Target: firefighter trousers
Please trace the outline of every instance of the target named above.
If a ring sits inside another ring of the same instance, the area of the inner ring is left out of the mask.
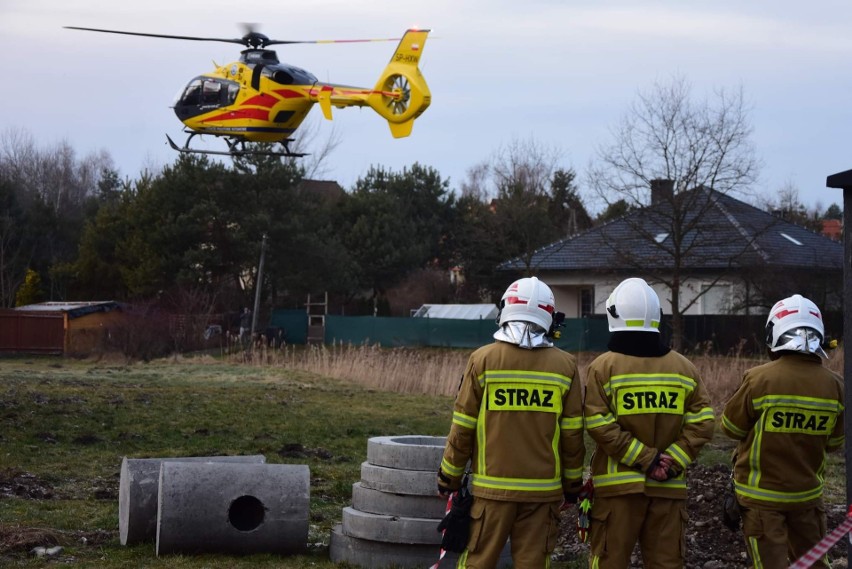
[[[826,535],[826,518],[823,504],[800,510],[772,510],[742,507],[743,531],[746,547],[755,569],[785,569]],[[828,560],[824,558],[813,567],[829,567]]]
[[[475,497],[471,509],[471,520],[470,535],[467,547],[458,560],[457,569],[492,569],[496,566],[507,539],[511,538],[511,552],[514,569],[550,569],[550,555],[555,548],[558,535],[560,501],[540,503],[500,501]]]
[[[639,493],[619,496],[605,497],[595,497],[591,510],[589,534],[590,540],[589,569],[625,569],[629,567],[631,555],[638,540],[645,569],[682,569],[684,565],[685,542],[684,535],[687,520],[686,499],[652,498]]]

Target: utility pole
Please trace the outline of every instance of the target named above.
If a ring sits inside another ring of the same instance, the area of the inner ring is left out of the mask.
[[[252,314],[251,332],[251,336],[253,339],[257,328],[257,322],[262,284],[263,272],[267,242],[267,235],[265,232],[262,237],[261,250],[255,286],[255,293],[254,306]]]

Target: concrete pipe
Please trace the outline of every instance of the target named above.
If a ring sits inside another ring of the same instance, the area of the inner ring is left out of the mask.
[[[343,532],[349,536],[375,541],[403,544],[427,544],[440,545],[442,537],[441,532],[436,531],[441,519],[417,518],[374,514],[363,512],[350,507],[343,508],[342,524]]]
[[[242,456],[148,458],[134,459],[125,457],[122,461],[120,474],[119,497],[119,521],[120,543],[126,545],[155,540],[160,468],[163,462],[230,462],[260,464],[265,463],[265,457],[261,455]]]
[[[375,569],[391,567],[424,569],[436,563],[440,555],[440,545],[402,544],[372,541],[351,536],[345,534],[341,525],[336,525],[332,530],[329,549],[330,559],[335,563],[347,563],[361,567]],[[511,567],[512,563],[509,544],[507,544],[498,560],[497,567],[501,569]],[[449,568],[456,567],[459,553],[447,552],[440,565]]]
[[[397,469],[430,471],[436,473],[440,465],[446,441],[446,437],[411,435],[403,436],[389,436],[373,437],[368,440],[368,447],[367,462],[374,465]]]
[[[447,498],[438,495],[428,496],[409,495],[388,493],[364,487],[360,482],[353,484],[352,499],[352,506],[357,510],[370,513],[422,518],[441,519],[446,514]]]
[[[156,539],[156,555],[172,553],[221,552],[232,553],[295,553],[307,550],[309,515],[310,472],[307,465],[164,462],[161,467]]]
[[[373,465],[368,462],[363,462],[361,466],[361,486],[383,492],[412,495],[433,496],[437,494],[437,470],[430,471],[403,470]]]

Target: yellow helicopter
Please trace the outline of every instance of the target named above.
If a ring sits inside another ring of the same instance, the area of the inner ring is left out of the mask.
[[[174,102],[174,112],[186,127],[187,138],[183,146],[179,146],[167,135],[168,143],[179,152],[228,155],[262,154],[294,157],[304,155],[290,151],[291,136],[304,120],[314,103],[318,103],[326,119],[332,120],[332,107],[369,106],[387,120],[393,137],[398,138],[410,135],[413,123],[430,105],[431,94],[418,66],[430,30],[409,29],[405,32],[388,64],[373,88],[355,87],[321,82],[310,72],[279,61],[276,52],[265,47],[278,44],[321,43],[346,43],[397,40],[273,40],[249,27],[242,38],[212,38],[169,35],[66,26],[67,29],[160,38],[237,43],[246,46],[237,62],[227,64],[192,79]],[[227,143],[228,151],[214,151],[189,148],[192,138],[198,134],[222,137]],[[245,142],[280,143],[284,151],[260,151],[246,149]]]

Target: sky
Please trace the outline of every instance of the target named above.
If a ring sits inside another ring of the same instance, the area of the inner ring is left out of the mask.
[[[324,0],[241,2],[214,0],[0,0],[0,59],[6,72],[0,92],[0,130],[23,129],[45,148],[67,140],[80,157],[106,149],[123,177],[137,178],[140,172],[170,164],[177,158],[165,135],[182,142],[182,126],[170,107],[177,93],[194,77],[239,58],[239,45],[136,37],[66,30],[65,25],[162,34],[231,38],[243,35],[241,23],[252,22],[260,32],[280,41],[399,37],[409,27],[432,29],[419,65],[432,93],[432,105],[416,122],[411,137],[394,140],[385,121],[368,108],[336,109],[331,123],[315,107],[298,133],[319,142],[333,136],[339,143],[315,178],[338,181],[347,190],[374,165],[397,171],[416,162],[436,169],[457,190],[470,169],[516,141],[532,141],[558,153],[560,166],[576,170],[582,195],[591,199],[584,177],[597,148],[612,142],[612,130],[639,94],[678,75],[687,78],[696,97],[712,96],[715,89],[743,90],[753,130],[752,140],[762,167],[755,191],[770,201],[784,188],[795,188],[805,206],[823,208],[842,201],[841,190],[825,188],[826,176],[852,168],[849,136],[852,125],[852,37],[848,33],[852,4],[846,0],[691,0],[509,0],[350,1]],[[322,81],[372,88],[395,48],[395,42],[380,43],[274,46],[281,61],[309,70]]]

